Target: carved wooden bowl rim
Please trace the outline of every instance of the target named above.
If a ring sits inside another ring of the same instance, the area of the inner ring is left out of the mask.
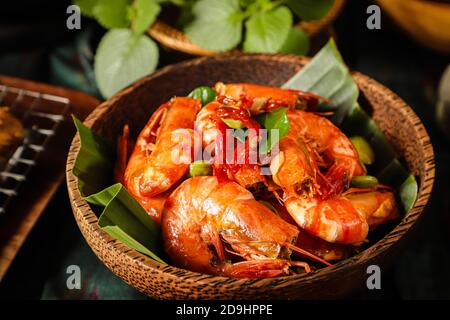
[[[79,134],[75,135],[70,148],[67,161],[66,172],[68,191],[74,215],[83,235],[95,253],[114,273],[123,268],[138,267],[139,273],[122,279],[142,292],[149,294],[149,290],[135,284],[137,277],[146,273],[163,278],[168,281],[173,281],[182,276],[185,285],[194,287],[199,286],[207,286],[213,283],[226,283],[227,287],[238,288],[242,286],[255,289],[269,285],[274,286],[289,283],[289,286],[322,279],[337,271],[356,264],[362,266],[367,261],[385,252],[397,241],[401,239],[415,223],[428,203],[433,186],[435,172],[434,163],[434,155],[430,139],[423,124],[411,108],[393,92],[374,80],[355,71],[353,76],[359,86],[369,84],[384,96],[390,98],[395,101],[390,107],[397,107],[406,120],[413,124],[419,138],[417,142],[424,151],[425,156],[423,160],[424,176],[420,182],[417,199],[413,207],[403,218],[397,226],[380,240],[358,254],[335,264],[310,273],[265,279],[236,279],[202,274],[159,263],[142,254],[132,250],[103,231],[97,224],[98,218],[80,194],[77,180],[73,174],[73,170],[75,159],[80,147]],[[170,72],[179,67],[201,64],[206,61],[228,59],[229,55],[214,57],[203,57],[163,68],[152,75],[145,77],[101,104],[86,119],[85,124],[90,127],[113,105],[119,100],[149,80]],[[303,65],[309,62],[308,58],[289,55],[276,55],[253,54],[249,55],[231,55],[235,59],[253,59],[278,61]],[[109,256],[108,262],[104,259]]]

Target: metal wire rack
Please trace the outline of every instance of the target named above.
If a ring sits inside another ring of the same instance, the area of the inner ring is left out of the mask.
[[[45,149],[52,136],[54,136],[61,122],[65,120],[70,106],[70,100],[63,97],[2,85],[0,85],[0,106],[7,106],[16,117],[20,119],[25,130],[25,135],[21,143],[7,160],[7,162],[0,172],[0,216],[6,212],[11,200],[19,194],[20,187],[27,179],[32,169],[36,164],[40,155]]]

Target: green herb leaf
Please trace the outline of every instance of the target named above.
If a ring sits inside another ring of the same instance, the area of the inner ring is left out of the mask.
[[[193,19],[184,29],[188,37],[192,42],[205,49],[216,51],[226,51],[234,48],[241,42],[242,36],[242,20],[239,16],[241,12],[239,0],[230,0],[226,1],[220,0],[200,0],[194,4],[192,9]]]
[[[202,107],[209,103],[213,101],[216,97],[216,92],[210,87],[206,86],[202,86],[195,89],[190,93],[189,93],[188,97],[195,99],[201,99],[202,103]]]
[[[93,17],[93,10],[95,5],[97,4],[98,0],[74,0],[73,3],[78,6],[79,6],[80,9],[82,14],[89,17]]]
[[[136,0],[134,3],[135,17],[132,23],[132,28],[135,33],[139,34],[145,32],[155,20],[160,12],[161,8],[159,4],[154,0]]]
[[[104,27],[108,29],[115,28],[124,28],[128,27],[130,22],[128,13],[130,5],[128,0],[97,0],[97,4],[92,8],[92,12],[94,16],[100,24]]]
[[[356,103],[359,95],[359,90],[341,56],[337,48],[333,39],[331,39],[310,62],[288,81],[282,87],[289,88],[313,92],[321,96],[332,100],[332,105],[326,104],[322,106],[324,110],[335,109],[337,110],[331,119],[335,124],[340,125],[345,116],[347,115]]]
[[[73,171],[75,176],[77,176],[79,180],[79,190],[83,197],[100,191],[111,182],[111,173],[113,169],[113,164],[110,159],[114,158],[114,152],[111,143],[103,138],[94,133],[79,120],[73,116],[74,123],[80,136],[81,146],[75,162]],[[93,172],[97,173],[94,175],[91,173]]]
[[[100,192],[85,198],[87,202],[104,208],[99,218],[99,226],[113,237],[121,241],[129,247],[147,255],[157,261],[164,263],[154,252],[157,252],[161,246],[158,228],[145,211],[133,197],[128,192],[121,183],[117,183]]]
[[[288,108],[280,108],[272,111],[264,113],[256,117],[257,121],[267,130],[277,129],[281,131],[279,135],[281,139],[283,137],[288,133],[290,126],[288,118],[286,113]]]
[[[159,54],[158,49],[155,43],[145,35],[134,35],[129,29],[114,29],[105,34],[100,43],[96,54],[94,68],[97,84],[103,96],[107,98],[142,77],[153,72],[156,68]]]
[[[252,4],[256,2],[256,0],[239,0],[240,5],[245,8],[246,7],[247,7]]]
[[[243,46],[243,50],[246,52],[263,53],[275,53],[280,50],[287,39],[293,23],[293,19],[291,11],[286,6],[280,6],[272,10],[259,12],[250,17],[246,23],[246,36]]]
[[[332,7],[335,0],[286,0],[285,3],[297,16],[303,20],[316,20],[320,19],[327,14]]]
[[[301,55],[305,55],[309,52],[310,44],[309,37],[303,29],[296,27],[292,27],[290,31],[286,40],[279,51],[281,53],[294,54]]]
[[[412,208],[417,198],[418,191],[418,187],[417,182],[414,176],[410,175],[402,184],[399,189],[399,193],[405,212],[409,212]]]
[[[272,130],[277,130],[278,134],[278,140],[288,134],[290,126],[289,120],[286,114],[287,108],[280,108],[269,112],[263,113],[255,118],[261,126],[267,130],[267,137],[266,141],[262,140],[260,148],[260,153],[265,153],[271,150],[274,144],[278,142],[273,133]]]
[[[161,3],[168,2],[169,2],[175,5],[180,6],[186,5],[185,4],[186,0],[156,0]]]
[[[102,212],[99,218],[99,226],[113,237],[121,241],[129,247],[141,252],[158,261],[164,263],[156,254],[161,246],[159,242],[159,232],[158,228],[145,211],[120,183],[108,187],[112,181],[114,152],[111,143],[95,134],[80,121],[74,117],[74,121],[80,137],[81,146],[76,159],[73,172],[78,179],[78,184],[80,192],[87,202],[100,208]]]

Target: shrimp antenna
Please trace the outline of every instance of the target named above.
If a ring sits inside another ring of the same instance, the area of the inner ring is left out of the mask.
[[[328,266],[332,266],[333,265],[323,259],[305,250],[291,244],[291,243],[286,242],[282,245],[294,251],[310,258],[315,261],[320,262]]]

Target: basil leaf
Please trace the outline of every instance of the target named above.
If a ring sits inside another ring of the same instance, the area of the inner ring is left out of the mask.
[[[293,23],[293,19],[291,11],[286,6],[280,6],[272,10],[259,12],[249,18],[246,23],[246,36],[243,46],[243,50],[246,52],[261,53],[276,53],[280,50],[287,39]]]
[[[93,10],[95,5],[97,4],[98,0],[74,0],[73,3],[79,7],[82,14],[89,17],[93,17]]]
[[[239,16],[241,12],[239,0],[200,0],[193,5],[192,9],[193,21],[188,24],[184,29],[187,36],[192,42],[205,49],[216,51],[226,51],[234,48],[241,42],[242,36],[242,20]]]
[[[285,3],[297,16],[303,20],[316,20],[320,19],[327,14],[332,7],[335,0],[286,0]]]
[[[107,32],[101,41],[97,50],[94,67],[95,75],[98,86],[103,96],[107,98],[142,77],[153,72],[156,68],[159,54],[157,46],[151,39],[144,35],[136,35],[127,29],[114,29]]]
[[[202,106],[204,106],[209,103],[213,101],[216,97],[216,92],[210,87],[206,86],[202,86],[195,89],[190,93],[189,93],[188,97],[195,99],[200,99],[202,102]]]
[[[303,29],[296,27],[292,27],[289,32],[288,36],[279,51],[281,53],[294,54],[301,55],[305,55],[309,52],[310,44],[309,37]]]
[[[155,20],[160,12],[161,8],[159,4],[153,0],[136,0],[134,3],[135,17],[133,21],[133,31],[138,34],[145,32]]]
[[[322,104],[323,110],[336,110],[331,119],[335,124],[340,125],[345,116],[347,115],[356,103],[359,95],[359,90],[341,56],[337,48],[333,39],[331,39],[310,62],[282,86],[285,88],[290,88],[313,92],[321,96],[332,100],[332,104]]]
[[[252,4],[256,2],[258,0],[239,0],[239,2],[242,8],[243,6],[244,8],[247,7]]]
[[[286,113],[288,109],[284,108],[280,108],[269,112],[263,113],[255,118],[258,123],[265,129],[267,130],[267,137],[266,141],[262,140],[260,147],[260,153],[265,153],[271,150],[274,144],[278,142],[272,130],[277,130],[278,134],[278,139],[280,139],[288,134],[290,126],[289,120]]]
[[[128,0],[97,0],[97,4],[92,8],[92,12],[97,21],[104,27],[108,29],[115,28],[124,28],[128,27],[130,22],[128,13],[130,6]]]

